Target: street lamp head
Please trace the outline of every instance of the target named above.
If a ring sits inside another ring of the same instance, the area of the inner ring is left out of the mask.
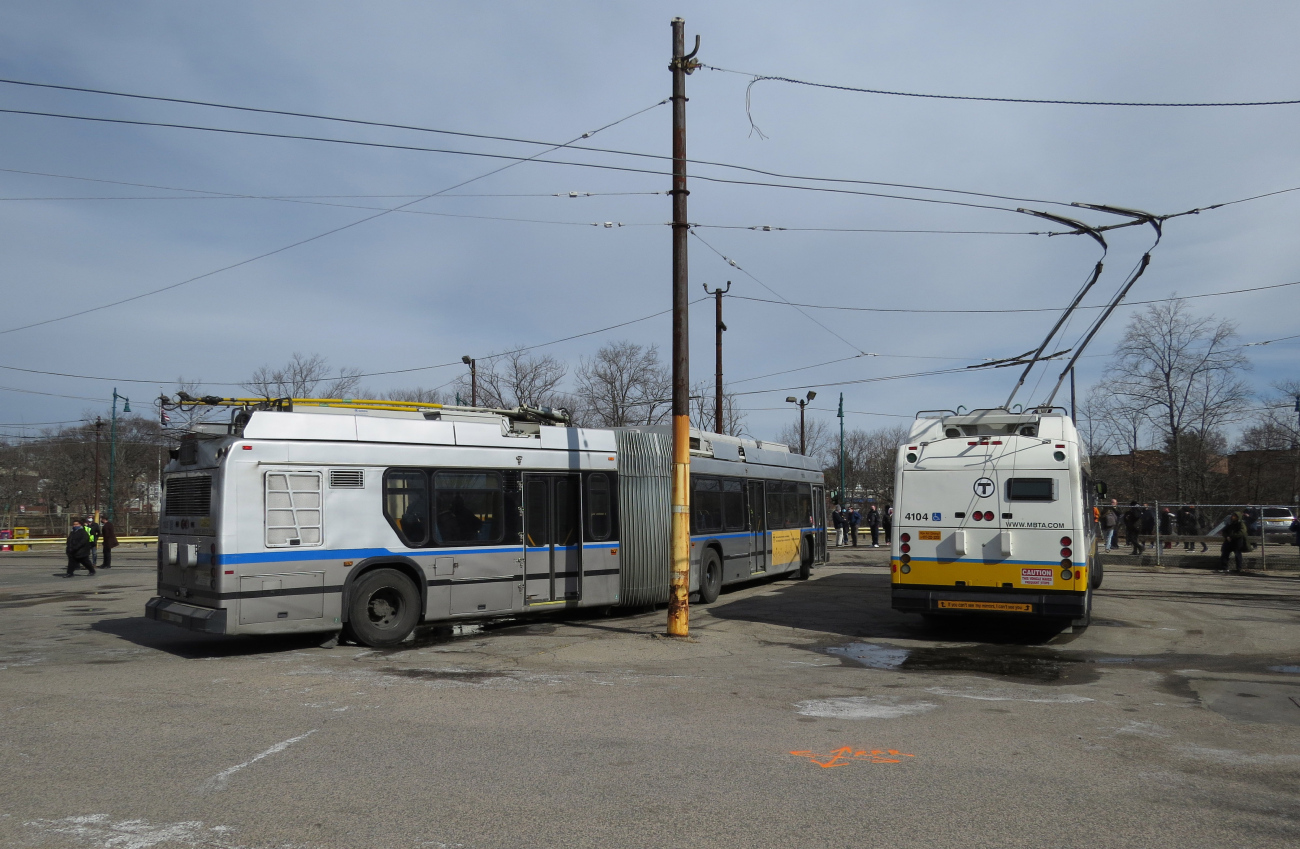
[[[129,399],[124,399],[124,403],[123,410],[124,413],[130,413],[131,409],[129,403]]]
[[[786,402],[791,403],[798,403],[798,399],[792,396],[786,398]]]
[[[810,390],[807,394],[807,400],[810,401],[814,400],[817,394],[815,391]]]
[[[462,362],[467,365],[472,365],[472,359],[467,355],[463,355],[462,358]]]

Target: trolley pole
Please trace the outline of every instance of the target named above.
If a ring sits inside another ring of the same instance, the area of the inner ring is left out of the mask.
[[[689,233],[686,179],[686,112],[685,77],[697,67],[694,57],[699,48],[699,36],[694,49],[688,56],[684,48],[684,18],[673,18],[671,22],[673,51],[670,67],[673,76],[672,115],[673,176],[671,193],[673,198],[672,249],[673,295],[672,317],[673,337],[672,346],[673,398],[672,402],[673,450],[671,505],[670,590],[667,631],[670,636],[689,636],[689,581],[690,559],[689,520],[689,367],[687,242]]]
[[[723,413],[724,412],[723,373],[723,334],[727,329],[723,319],[722,297],[730,289],[731,281],[727,281],[726,289],[718,288],[710,292],[707,284],[703,284],[706,294],[711,294],[715,297],[716,307],[716,358],[715,381],[715,432],[719,434],[725,434]]]
[[[1070,417],[1073,423],[1076,419],[1076,398],[1075,371],[1073,367],[1070,370]]]

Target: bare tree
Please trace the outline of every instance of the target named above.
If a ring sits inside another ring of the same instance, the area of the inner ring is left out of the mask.
[[[332,374],[326,358],[320,354],[304,355],[296,351],[288,363],[278,369],[265,364],[256,370],[249,380],[241,385],[258,396],[269,400],[279,398],[346,398],[355,394],[360,385],[360,370],[355,368],[340,368],[336,374]]]
[[[703,431],[718,432],[716,425],[716,406],[715,383],[700,383],[691,389],[690,418],[693,426]],[[737,399],[735,395],[725,391],[724,385],[723,402],[723,426],[722,433],[733,436],[740,436],[744,428],[746,417],[745,413],[737,407]]]
[[[603,345],[593,357],[583,359],[576,375],[577,419],[590,426],[611,427],[659,424],[667,418],[671,410],[671,375],[660,362],[657,346],[644,347],[626,340]]]
[[[1247,475],[1254,479],[1253,499],[1295,504],[1300,501],[1300,380],[1288,379],[1273,383],[1271,392],[1261,398],[1262,408],[1258,410],[1251,425],[1243,433],[1238,446],[1238,458]],[[1282,456],[1289,456],[1289,463],[1278,462]]]
[[[1175,499],[1184,499],[1185,464],[1184,437],[1191,428],[1202,434],[1212,433],[1241,415],[1251,393],[1239,373],[1251,367],[1238,342],[1233,322],[1193,316],[1184,301],[1178,299],[1155,304],[1131,318],[1111,364],[1111,384],[1121,408],[1140,411],[1168,448],[1173,473]]]
[[[833,434],[830,425],[824,420],[811,417],[806,417],[804,429],[805,456],[823,459],[827,457],[838,458],[838,448],[837,435]],[[800,427],[797,419],[782,427],[775,437],[775,441],[788,445],[792,451],[797,451],[800,444]],[[832,461],[838,463],[837,458]]]
[[[418,386],[412,388],[391,390],[383,396],[386,400],[433,404],[446,404],[450,402],[445,394],[437,389],[430,389]]]
[[[566,395],[558,390],[568,371],[566,364],[550,355],[536,356],[518,351],[501,355],[492,355],[477,359],[478,402],[482,406],[511,409],[523,405],[539,407],[564,407],[571,403]],[[471,397],[471,375],[465,374],[456,380],[453,390],[465,400]]]

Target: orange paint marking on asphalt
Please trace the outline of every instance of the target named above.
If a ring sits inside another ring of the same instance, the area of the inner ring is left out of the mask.
[[[903,758],[912,758],[916,756],[893,749],[883,750],[862,750],[848,745],[832,751],[827,755],[823,755],[809,751],[790,751],[791,755],[806,758],[821,768],[833,768],[847,765],[856,761],[863,761],[880,764],[885,763],[901,763]]]

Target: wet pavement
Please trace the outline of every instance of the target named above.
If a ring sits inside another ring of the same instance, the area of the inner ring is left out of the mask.
[[[934,626],[890,609],[885,552],[841,552],[809,581],[759,582],[724,592],[713,605],[693,607],[690,640],[663,637],[664,610],[497,622],[428,629],[396,649],[320,648],[321,637],[227,638],[190,633],[142,618],[154,582],[151,554],[121,557],[111,573],[62,580],[56,560],[30,555],[0,559],[0,768],[10,777],[0,814],[0,845],[22,847],[391,847],[896,845],[901,846],[1292,846],[1300,836],[1300,582],[1283,574],[1224,576],[1200,570],[1110,566],[1089,628],[1042,627],[1014,619],[954,621]]]

